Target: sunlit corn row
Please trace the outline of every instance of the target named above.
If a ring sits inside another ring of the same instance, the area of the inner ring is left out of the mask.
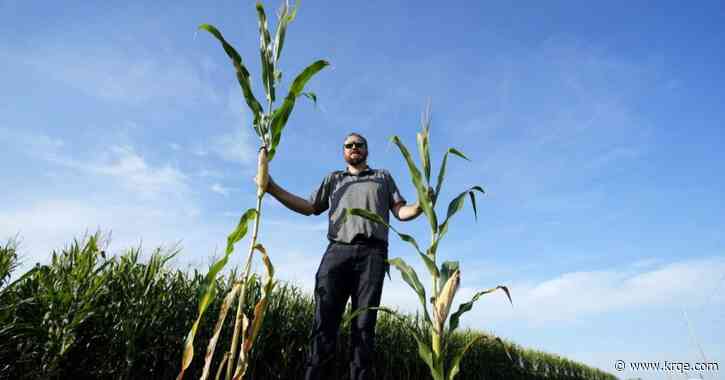
[[[168,261],[178,251],[159,249],[145,254],[135,247],[117,256],[104,253],[102,235],[96,234],[76,241],[64,249],[53,253],[49,264],[36,267],[24,274],[15,273],[11,283],[9,276],[18,263],[15,243],[11,241],[0,247],[0,379],[64,379],[87,378],[120,379],[172,379],[176,377],[185,335],[196,314],[199,287],[204,279],[203,273],[169,268]],[[266,318],[257,341],[248,373],[249,379],[298,379],[302,374],[313,312],[312,298],[293,285],[280,283],[272,294]],[[508,360],[499,343],[489,343],[484,340],[473,347],[463,360],[458,379],[616,379],[613,376],[554,355],[526,349],[509,342],[504,342],[514,361]],[[417,355],[417,345],[406,329],[421,321],[412,316],[400,319],[381,313],[377,329],[376,380],[430,379],[429,371]],[[338,379],[347,379],[348,334],[342,330],[338,353]],[[199,378],[204,361],[201,350],[187,371],[188,379]],[[214,320],[200,324],[198,339],[208,340],[211,336]],[[464,331],[453,336],[453,344],[462,344],[481,332]],[[232,285],[228,274],[215,283],[220,294],[228,292]],[[218,343],[228,345],[231,339],[231,328],[224,328]],[[250,289],[251,299],[255,301],[261,296],[258,280]],[[217,299],[208,307],[211,314],[218,313],[222,299]],[[213,367],[217,368],[222,357],[218,354]]]

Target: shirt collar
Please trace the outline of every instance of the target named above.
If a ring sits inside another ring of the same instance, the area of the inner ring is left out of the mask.
[[[348,167],[346,166],[342,173],[344,177],[345,176],[347,175],[354,176],[361,176],[366,175],[372,173],[374,169],[373,169],[370,167],[369,166],[361,171],[356,175],[357,174],[353,174],[348,171]]]

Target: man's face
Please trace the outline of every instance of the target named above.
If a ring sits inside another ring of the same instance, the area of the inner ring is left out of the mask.
[[[351,165],[357,165],[366,162],[367,157],[368,153],[366,144],[360,137],[356,136],[349,136],[345,141],[343,146],[344,152],[344,158],[347,163]]]

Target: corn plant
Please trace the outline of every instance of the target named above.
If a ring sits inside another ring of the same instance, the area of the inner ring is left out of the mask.
[[[483,194],[484,190],[479,186],[474,186],[461,193],[450,202],[444,222],[439,223],[435,208],[445,176],[448,156],[451,154],[470,161],[463,153],[453,148],[449,148],[444,155],[438,174],[435,189],[431,187],[431,166],[429,142],[430,116],[430,107],[428,106],[422,117],[422,132],[417,133],[417,143],[422,166],[422,173],[415,164],[410,153],[397,135],[390,140],[397,145],[408,166],[421,208],[430,225],[431,235],[431,243],[424,253],[417,242],[412,236],[398,232],[378,215],[365,209],[353,208],[346,209],[346,216],[355,215],[383,224],[398,234],[400,238],[413,246],[423,261],[431,276],[431,298],[427,299],[425,290],[415,270],[401,258],[392,258],[388,262],[399,270],[403,279],[416,293],[422,306],[422,329],[416,327],[410,329],[418,345],[418,353],[429,368],[434,380],[453,380],[459,371],[461,359],[477,340],[484,339],[485,335],[478,335],[454,351],[449,339],[459,325],[461,316],[472,309],[474,303],[482,296],[500,289],[511,300],[508,288],[500,285],[494,288],[477,292],[470,301],[461,304],[456,312],[450,314],[452,304],[460,284],[460,266],[458,261],[445,261],[439,267],[437,263],[438,245],[448,230],[451,218],[464,207],[466,196],[470,197],[475,217],[477,216],[475,192]],[[383,308],[376,309],[392,313],[391,309]],[[451,358],[450,363],[445,362],[447,357]],[[429,313],[428,301],[431,309]]]
[[[323,60],[319,60],[306,67],[293,81],[280,107],[274,108],[276,97],[276,86],[281,82],[282,74],[278,67],[287,27],[295,19],[298,3],[291,7],[286,1],[279,10],[277,27],[273,40],[267,25],[267,19],[263,5],[257,1],[256,7],[259,23],[261,68],[262,74],[261,78],[267,101],[266,111],[253,94],[249,72],[244,65],[241,57],[232,45],[227,42],[217,28],[209,24],[203,24],[198,27],[212,34],[219,42],[232,63],[245,100],[253,115],[253,128],[261,143],[258,155],[256,208],[248,210],[243,214],[235,230],[229,235],[224,256],[212,265],[205,279],[206,286],[198,308],[198,316],[187,336],[179,380],[193,359],[193,341],[203,314],[215,296],[214,281],[218,273],[226,264],[237,242],[247,233],[249,221],[255,219],[247,257],[242,276],[225,297],[214,332],[207,349],[202,379],[208,377],[217,340],[227,313],[234,301],[238,300],[231,346],[225,355],[221,366],[226,366],[226,380],[243,378],[249,363],[250,352],[261,327],[269,300],[268,296],[274,288],[274,269],[263,245],[257,242],[261,216],[261,207],[268,181],[268,164],[274,158],[283,130],[299,96],[305,96],[316,102],[316,94],[304,91],[305,84],[329,63]],[[262,296],[254,308],[254,316],[248,317],[244,312],[252,260],[254,250],[262,255],[267,277],[262,289]],[[222,375],[220,367],[216,374]]]
[[[17,236],[16,238],[8,240],[5,245],[0,245],[0,289],[2,289],[10,280],[11,273],[16,269],[19,264],[18,262],[17,245]]]

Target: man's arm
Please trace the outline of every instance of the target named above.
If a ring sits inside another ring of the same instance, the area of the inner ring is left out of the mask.
[[[408,221],[414,219],[420,215],[423,211],[420,205],[420,200],[411,205],[408,205],[404,202],[400,202],[394,205],[391,211],[396,218],[401,221]],[[429,187],[428,190],[428,196],[431,201],[434,196],[434,190]]]
[[[266,192],[270,194],[281,203],[289,209],[304,215],[309,216],[315,212],[313,205],[310,202],[287,191],[273,181],[271,177],[269,177],[269,182],[267,186]]]
[[[406,221],[414,219],[422,213],[422,209],[419,204],[419,201],[411,205],[407,205],[403,202],[399,202],[391,210],[393,214],[398,220],[402,221]]]

